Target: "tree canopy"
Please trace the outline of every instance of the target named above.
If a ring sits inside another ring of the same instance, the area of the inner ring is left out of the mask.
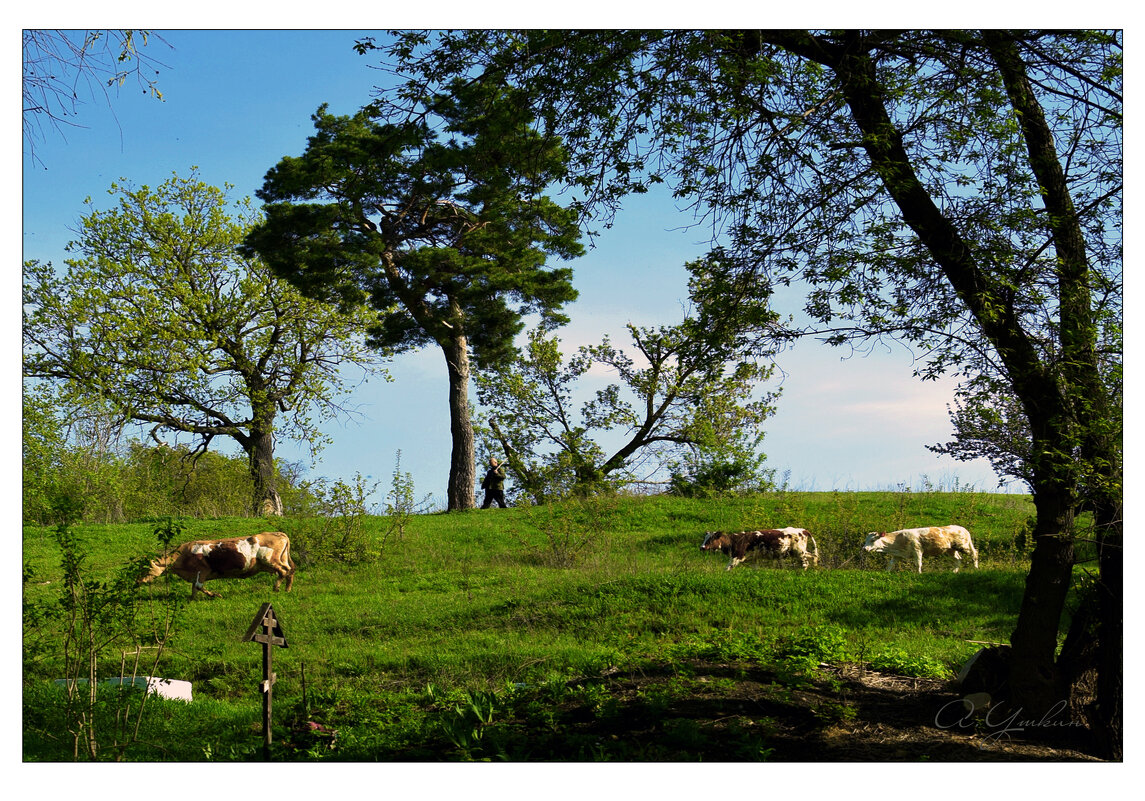
[[[246,200],[231,205],[225,190],[205,185],[193,173],[188,179],[174,176],[156,188],[114,183],[109,193],[119,200],[111,210],[90,209],[83,219],[64,271],[35,261],[24,264],[24,375],[54,382],[78,402],[95,399],[111,408],[121,423],[133,422],[150,426],[156,439],[159,431],[187,437],[202,451],[218,436],[235,440],[250,457],[256,513],[282,509],[274,488],[273,450],[275,437],[294,436],[320,448],[319,420],[346,413],[339,400],[350,378],[340,370],[353,364],[367,375],[378,372],[378,353],[364,344],[362,315],[345,315],[333,307],[304,297],[255,258],[240,257],[236,249],[258,216]]]
[[[734,463],[741,483],[762,480],[752,468],[763,458],[754,452],[763,422],[771,415],[777,392],[758,393],[759,385],[772,375],[773,367],[765,359],[775,347],[770,333],[778,318],[768,307],[769,291],[760,285],[747,286],[751,276],[736,271],[725,253],[718,251],[689,264],[691,308],[680,324],[650,328],[628,325],[633,347],[628,353],[605,338],[597,345],[582,347],[565,363],[556,337],[533,331],[523,358],[477,377],[478,392],[489,429],[504,452],[520,486],[538,502],[565,495],[597,491],[603,486],[650,479],[675,466],[681,487],[716,460],[727,470]],[[573,399],[576,383],[595,366],[619,378],[576,408]],[[620,434],[619,444],[609,453],[602,444],[604,435]]]
[[[275,271],[311,296],[352,308],[367,306],[377,314],[368,328],[372,344],[407,351],[435,342],[444,352],[449,374],[452,448],[448,494],[449,509],[472,508],[474,480],[473,434],[467,397],[471,355],[479,366],[494,365],[514,354],[514,339],[527,315],[535,315],[547,329],[566,321],[559,308],[576,297],[568,266],[546,267],[548,254],[570,259],[582,253],[575,211],[562,207],[543,194],[565,167],[560,142],[535,131],[519,94],[494,83],[458,82],[426,101],[416,114],[387,115],[375,104],[349,116],[334,116],[322,107],[313,117],[316,131],[302,156],[283,158],[268,174],[258,196],[265,201],[266,220],[246,238],[250,251],[259,253]]]

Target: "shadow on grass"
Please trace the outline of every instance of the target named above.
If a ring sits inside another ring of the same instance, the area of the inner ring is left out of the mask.
[[[882,627],[890,620],[908,627],[957,625],[969,618],[991,621],[995,625],[1004,625],[1016,620],[1025,583],[1013,572],[979,570],[959,573],[937,572],[918,574],[880,573],[870,579],[872,591],[861,603],[839,606],[824,612],[824,617],[834,623],[853,629],[867,628],[876,622]]]
[[[1056,750],[1030,742],[993,741],[940,723],[940,711],[958,698],[946,683],[922,680],[919,686],[874,687],[867,683],[822,674],[800,677],[779,674],[754,664],[692,661],[652,665],[569,684],[576,692],[591,697],[590,702],[566,700],[550,708],[547,727],[514,712],[507,715],[486,730],[480,753],[469,756],[513,761],[732,762],[772,761],[778,762],[1049,761],[1087,758],[1080,752]]]

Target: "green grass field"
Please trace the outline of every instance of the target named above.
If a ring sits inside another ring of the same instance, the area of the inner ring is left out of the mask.
[[[782,684],[824,662],[863,662],[905,675],[948,676],[979,647],[969,641],[1006,642],[1014,626],[1028,564],[1022,536],[1033,506],[1026,496],[973,493],[782,493],[735,499],[618,498],[546,507],[426,515],[413,518],[401,537],[386,533],[385,519],[367,519],[354,563],[316,557],[323,521],[283,519],[273,524],[292,536],[298,568],[292,593],[272,593],[270,575],[209,585],[224,597],[185,604],[155,674],[193,682],[195,703],[153,703],[150,742],[124,753],[128,759],[247,759],[259,742],[261,645],[239,641],[263,602],[273,602],[290,645],[275,654],[281,759],[578,758],[557,735],[567,714],[619,714],[605,677],[621,671],[661,671],[676,678],[675,693],[687,693],[688,665],[698,660],[774,669]],[[980,552],[981,569],[951,573],[949,563],[925,561],[922,575],[901,568],[889,574],[881,557],[864,557],[859,549],[866,531],[953,522],[967,526]],[[752,561],[728,573],[724,556],[699,551],[704,530],[773,527],[803,525],[817,537],[822,567],[805,573],[790,565]],[[64,670],[50,617],[25,626],[25,759],[59,759],[66,739],[54,734],[45,682]],[[153,523],[74,527],[85,552],[85,575],[104,581],[127,560],[157,549]],[[25,606],[52,604],[61,594],[60,552],[50,528],[24,528]],[[268,529],[263,519],[185,521],[184,540],[249,534]],[[186,582],[165,579],[143,590],[135,621],[144,628],[167,592],[190,595]],[[315,721],[339,732],[337,746],[292,733],[292,723]],[[579,758],[678,758],[676,751],[641,756],[628,745],[618,751]],[[107,652],[99,675],[120,675],[123,648]],[[157,747],[169,725],[173,740]],[[526,753],[513,737],[532,744]]]

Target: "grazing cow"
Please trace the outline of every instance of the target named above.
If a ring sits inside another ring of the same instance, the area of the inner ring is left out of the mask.
[[[719,550],[730,557],[726,570],[730,570],[747,559],[750,554],[758,554],[771,558],[777,559],[787,556],[799,556],[804,570],[810,565],[817,565],[818,561],[817,547],[813,537],[805,529],[788,527],[783,529],[773,529],[738,532],[734,533],[718,532],[706,532],[700,548],[705,551]]]
[[[257,535],[217,540],[202,540],[182,544],[165,557],[151,561],[149,572],[139,579],[141,583],[148,583],[168,570],[192,583],[191,599],[198,590],[210,597],[220,597],[204,588],[205,581],[221,578],[246,578],[261,572],[275,573],[276,577],[273,588],[277,592],[282,581],[286,580],[286,591],[291,591],[295,567],[289,556],[290,541],[286,534],[279,532],[265,532]]]
[[[922,556],[951,555],[955,561],[954,572],[958,572],[962,553],[968,553],[973,560],[974,567],[978,569],[978,554],[972,543],[969,532],[963,527],[955,525],[938,527],[923,527],[896,531],[888,533],[872,532],[868,534],[863,548],[865,552],[885,553],[888,557],[887,571],[893,570],[895,558],[907,559],[914,564],[918,572],[922,573]]]

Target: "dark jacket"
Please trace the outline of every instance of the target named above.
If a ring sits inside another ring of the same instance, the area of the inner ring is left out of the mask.
[[[482,490],[503,491],[504,487],[505,475],[504,465],[499,465],[496,467],[491,467],[487,472],[481,484]]]

